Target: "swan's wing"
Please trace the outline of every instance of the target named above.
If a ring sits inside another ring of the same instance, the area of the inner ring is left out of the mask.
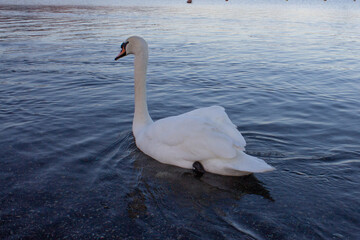
[[[157,148],[160,151],[168,151],[175,155],[181,155],[182,158],[191,161],[202,160],[214,158],[232,158],[236,156],[237,144],[231,136],[229,136],[220,128],[210,120],[206,118],[195,116],[190,116],[186,114],[162,119],[155,122],[148,127],[144,132],[144,139],[152,143],[152,146]]]
[[[182,115],[190,116],[194,116],[202,118],[207,119],[210,121],[219,129],[225,134],[233,140],[235,145],[239,148],[243,150],[245,150],[246,142],[242,135],[237,129],[236,125],[233,124],[226,113],[224,108],[220,106],[212,106],[210,107],[202,108],[194,110],[184,114]]]

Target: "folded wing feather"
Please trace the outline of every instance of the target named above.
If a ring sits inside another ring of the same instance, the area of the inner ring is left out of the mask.
[[[184,154],[185,159],[191,161],[196,161],[217,158],[235,158],[237,150],[243,150],[246,143],[240,132],[236,128],[236,127],[230,120],[222,107],[212,107],[199,109],[177,116],[165,118],[157,121],[147,128],[145,133],[148,140],[156,143],[155,145],[172,151],[180,154]]]

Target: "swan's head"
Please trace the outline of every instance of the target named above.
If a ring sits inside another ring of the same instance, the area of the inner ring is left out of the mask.
[[[146,42],[143,38],[136,36],[132,36],[122,43],[120,53],[116,56],[115,60],[119,60],[118,59],[130,54],[138,55],[138,54],[146,52],[147,54],[147,49],[148,47]]]

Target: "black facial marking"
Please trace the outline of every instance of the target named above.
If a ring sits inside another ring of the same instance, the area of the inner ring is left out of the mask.
[[[127,48],[126,47],[126,46],[129,42],[127,40],[125,43],[124,41],[121,45],[121,49]]]

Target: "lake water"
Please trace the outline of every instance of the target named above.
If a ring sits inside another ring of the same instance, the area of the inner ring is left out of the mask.
[[[243,2],[201,1],[186,5],[185,0],[142,4],[128,1],[101,7],[94,3],[90,6],[0,5],[0,239],[360,239],[360,2],[344,1],[340,3],[317,1],[297,1]],[[120,50],[120,44],[130,35],[140,35],[148,41],[150,54],[148,70],[148,102],[150,113],[154,120],[207,106],[222,105],[247,141],[247,152],[263,159],[276,168],[273,172],[242,177],[226,177],[209,174],[197,179],[191,171],[161,164],[141,153],[135,145],[131,130],[133,111],[133,56],[115,62],[114,58]]]

